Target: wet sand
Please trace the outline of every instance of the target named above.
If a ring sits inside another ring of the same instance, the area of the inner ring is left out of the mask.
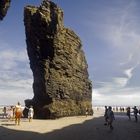
[[[128,119],[123,113],[117,113],[115,116],[116,119],[113,124],[114,128],[114,130],[110,130],[108,126],[104,126],[104,121],[103,112],[99,111],[95,112],[93,116],[87,116],[89,117],[83,116],[71,117],[67,117],[54,120],[33,120],[33,121],[29,123],[27,119],[22,119],[21,122],[20,126],[14,124],[14,121],[7,121],[7,119],[0,119],[0,140],[139,140],[140,138],[140,119],[139,117],[139,122],[137,123],[134,122],[134,116],[130,122]]]

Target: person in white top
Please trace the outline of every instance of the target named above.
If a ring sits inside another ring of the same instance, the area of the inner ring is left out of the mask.
[[[28,118],[30,123],[31,122],[33,118],[34,112],[33,106],[30,106],[28,113]]]
[[[8,110],[8,118],[9,120],[13,120],[14,119],[13,106],[11,106]]]

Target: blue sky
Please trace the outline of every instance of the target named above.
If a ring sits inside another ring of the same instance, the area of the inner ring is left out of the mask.
[[[89,74],[93,84],[93,105],[140,105],[140,81],[139,83],[140,75],[139,73],[140,69],[140,57],[139,53],[140,49],[140,15],[139,17],[140,9],[140,0],[52,0],[56,3],[63,9],[64,13],[64,22],[65,26],[74,30],[76,34],[80,37],[82,42],[84,51],[86,56],[89,68],[88,67]],[[33,80],[31,71],[29,67],[29,62],[26,50],[25,35],[23,19],[23,12],[24,6],[29,5],[39,5],[42,0],[13,0],[10,8],[7,15],[2,22],[0,22],[0,94],[0,104],[15,104],[18,100],[22,102],[26,99],[33,97],[32,84]]]

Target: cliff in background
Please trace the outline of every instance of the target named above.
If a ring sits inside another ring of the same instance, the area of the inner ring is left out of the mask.
[[[10,4],[11,0],[0,0],[0,20],[4,20],[3,19],[5,16],[7,12],[9,7],[10,7]]]
[[[35,118],[54,118],[66,116],[79,115],[84,115],[87,107],[92,115],[92,107],[91,102],[92,96],[92,86],[91,82],[88,78],[88,73],[87,69],[88,67],[82,47],[80,39],[73,31],[69,29],[64,27],[63,20],[63,11],[54,3],[48,0],[44,0],[40,7],[29,6],[25,7],[24,12],[24,20],[26,35],[27,50],[30,62],[30,66],[33,73],[34,80],[33,84],[33,88],[34,96],[32,100],[26,100],[26,106],[33,105],[35,110]]]

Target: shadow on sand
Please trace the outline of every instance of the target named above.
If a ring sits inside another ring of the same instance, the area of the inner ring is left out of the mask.
[[[140,123],[134,123],[134,121],[128,121],[128,119],[126,118],[117,118],[116,116],[116,119],[113,125],[114,125],[114,130],[112,131],[106,126],[104,126],[104,118],[102,117],[98,117],[100,118],[93,118],[95,119],[88,120],[81,124],[75,124],[65,127],[61,129],[55,130],[51,132],[41,133],[27,131],[15,130],[8,128],[7,124],[2,124],[2,126],[0,126],[0,140],[139,140],[140,138]],[[18,128],[22,127],[22,125]],[[45,124],[45,119],[44,122]]]

